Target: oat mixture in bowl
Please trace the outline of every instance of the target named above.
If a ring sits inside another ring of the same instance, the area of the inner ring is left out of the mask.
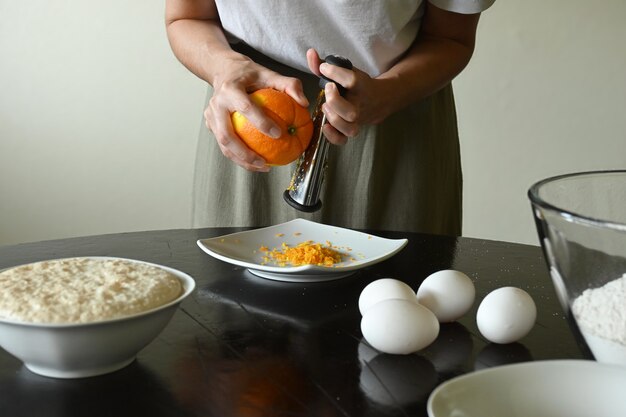
[[[157,266],[123,259],[97,258],[70,258],[45,261],[20,266],[0,272],[0,318],[35,323],[86,323],[123,317],[147,311],[165,304],[177,298],[183,291],[182,283],[177,276]]]
[[[49,260],[15,267],[0,272],[0,347],[22,361],[27,369],[40,375],[57,378],[81,378],[105,374],[122,368],[133,362],[139,352],[150,344],[161,334],[177,311],[182,301],[195,290],[195,281],[191,276],[170,267],[129,259],[105,257],[86,257]]]

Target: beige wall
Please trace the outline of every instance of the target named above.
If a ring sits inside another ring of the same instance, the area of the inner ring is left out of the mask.
[[[455,80],[465,176],[464,234],[468,236],[539,244],[526,194],[530,185],[540,179],[562,173],[589,170],[626,168],[626,33],[626,2],[619,0],[591,2],[581,0],[533,1],[499,1],[481,17],[477,49],[470,67]]]
[[[182,69],[169,50],[164,30],[162,1],[136,0],[74,0],[58,1],[36,0],[22,1],[0,0],[0,244],[104,233],[166,228],[188,227],[193,157],[204,97],[204,84]]]
[[[195,140],[200,124],[205,85],[181,68],[168,49],[162,22],[163,2],[143,0],[79,1],[0,1],[0,245],[73,236],[141,230],[189,227],[190,197]],[[570,171],[626,167],[626,63],[625,28],[626,4],[619,0],[601,2],[602,8],[581,0],[544,2],[499,0],[482,18],[476,54],[468,69],[455,81],[465,172],[464,235],[537,244],[526,191],[533,182],[544,177]]]

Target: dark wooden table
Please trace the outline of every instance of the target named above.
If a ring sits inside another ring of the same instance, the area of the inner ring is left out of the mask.
[[[574,335],[560,307],[539,247],[487,240],[373,231],[378,236],[409,239],[409,245],[389,260],[363,270],[350,277],[325,283],[282,283],[258,278],[244,269],[212,258],[198,248],[195,241],[244,229],[201,229],[129,233],[59,240],[0,247],[0,269],[43,259],[90,255],[126,257],[162,264],[184,271],[196,279],[196,292],[186,300],[162,334],[141,352],[131,366],[107,375],[83,379],[63,380],[38,376],[25,369],[19,360],[0,349],[0,417],[143,416],[243,416],[427,416],[425,403],[431,391],[441,382],[466,372],[514,362],[564,358],[586,358],[590,356]],[[377,354],[362,343],[357,299],[362,289],[371,281],[385,277],[399,278],[415,288],[432,272],[450,267],[464,272],[474,280],[478,294],[473,309],[459,322],[442,326],[438,339],[421,353],[404,356]],[[527,290],[538,306],[538,320],[530,334],[516,344],[500,345],[487,343],[477,330],[475,316],[480,300],[493,289],[511,285]]]

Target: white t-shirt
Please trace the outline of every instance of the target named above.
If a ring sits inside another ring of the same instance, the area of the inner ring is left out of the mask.
[[[255,49],[279,62],[307,72],[306,51],[313,46],[322,58],[331,53],[349,58],[355,66],[372,76],[376,76],[390,68],[403,53],[410,47],[418,32],[424,7],[422,0],[216,0],[221,22],[231,42],[243,41]],[[478,13],[490,7],[495,0],[428,0],[437,7],[460,13]]]

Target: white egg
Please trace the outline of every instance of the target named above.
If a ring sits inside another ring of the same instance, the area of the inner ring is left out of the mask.
[[[473,304],[475,299],[475,288],[473,282],[467,275],[462,272],[454,270],[441,270],[430,275],[422,282],[416,294],[417,301],[432,311],[441,323],[453,322],[460,318],[469,311]]]
[[[361,292],[358,302],[360,311],[362,316],[366,310],[377,303],[384,300],[391,299],[404,299],[411,302],[417,303],[414,290],[409,285],[402,281],[390,278],[382,278],[369,283]]]
[[[439,332],[439,322],[432,312],[425,307],[417,303],[401,299],[390,299],[379,302],[367,309],[361,320],[361,329],[364,339],[374,348],[384,353],[397,354],[408,354],[419,351],[429,345],[436,339]]]
[[[479,306],[476,319],[478,328],[482,335],[491,342],[501,344],[511,343],[517,341],[527,335],[534,325],[537,313],[536,306],[531,296],[523,290],[515,287],[502,287],[491,292],[484,298]]]

